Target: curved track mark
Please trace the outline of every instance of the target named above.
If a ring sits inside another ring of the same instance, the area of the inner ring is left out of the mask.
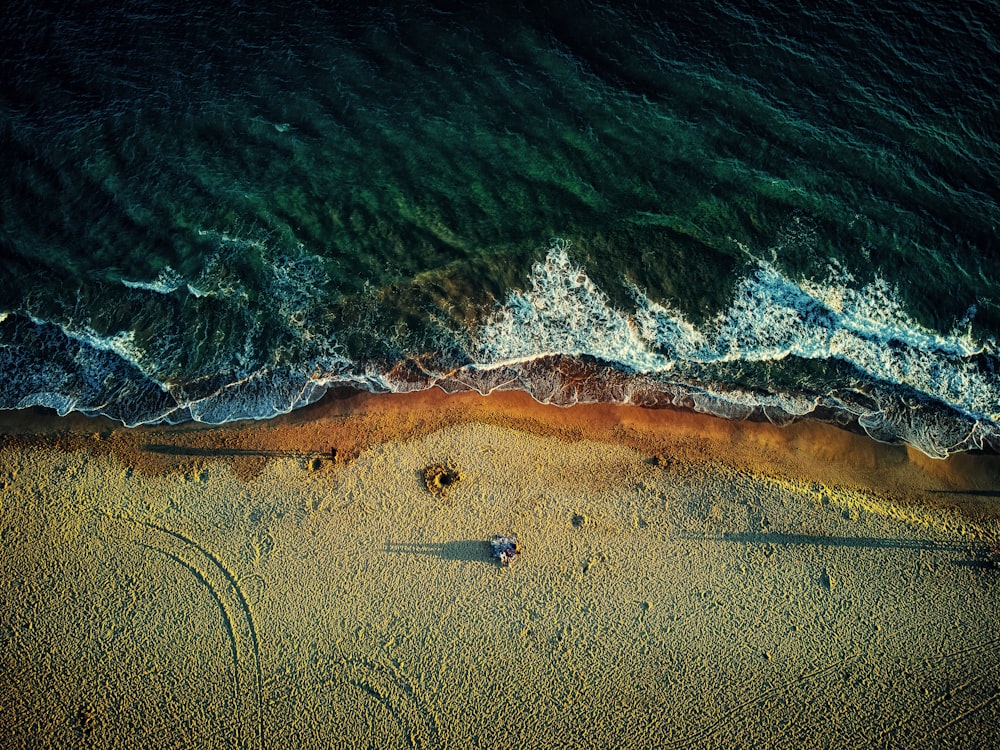
[[[195,579],[206,589],[219,608],[223,624],[230,642],[230,655],[233,668],[233,699],[236,704],[240,705],[240,678],[239,655],[237,645],[237,640],[229,613],[218,592],[212,584],[194,567],[176,555],[154,546],[141,542],[136,542],[138,546],[156,552],[173,561],[190,572]]]
[[[988,697],[956,715],[940,726],[931,728],[926,726],[929,719],[937,715],[932,711],[948,702],[954,701],[956,697],[971,691],[1000,666],[1000,658],[976,670],[974,674],[962,683],[943,692],[930,702],[919,705],[898,721],[883,729],[871,742],[877,744],[891,735],[895,735],[909,728],[909,735],[905,741],[906,746],[913,747],[921,745],[939,735],[948,728],[961,722],[1000,699],[1000,692],[995,688],[996,683],[991,681],[987,684],[991,693]],[[1000,642],[1000,637],[935,656],[932,662],[942,663],[957,656],[967,656],[978,654],[995,652],[995,648]],[[976,660],[977,665],[982,665],[984,660],[981,658]],[[871,744],[867,741],[860,746],[867,747]],[[925,734],[915,735],[919,731],[925,731]],[[916,727],[912,726],[918,719],[919,723]],[[892,737],[896,742],[899,737]]]
[[[125,518],[137,531],[143,528],[156,532],[162,546],[147,543],[138,538],[134,540],[136,544],[164,555],[191,573],[197,581],[207,589],[221,611],[224,625],[231,643],[231,656],[234,672],[234,696],[235,712],[238,717],[250,717],[253,726],[238,738],[239,746],[263,748],[264,744],[263,717],[263,683],[259,644],[250,608],[235,577],[214,554],[192,539],[171,529],[150,523]]]
[[[170,536],[200,553],[225,577],[235,595],[240,610],[245,620],[251,646],[255,667],[257,691],[259,695],[263,684],[259,642],[249,605],[233,573],[221,563],[221,561],[206,549],[189,538],[175,531],[148,523],[143,523],[149,528],[154,529]]]
[[[995,661],[984,669],[978,670],[975,676],[956,686],[947,690],[928,703],[922,704],[899,721],[884,729],[876,736],[875,741],[879,742],[891,736],[894,742],[899,742],[908,747],[916,747],[924,745],[947,729],[960,723],[1000,699],[1000,695],[993,680],[987,680],[990,671],[1000,666],[1000,661]],[[988,697],[960,712],[939,726],[932,727],[928,725],[933,718],[941,716],[938,710],[960,698],[971,696],[976,692],[982,693],[984,689],[989,691]],[[904,731],[908,734],[905,738],[901,736]],[[867,747],[871,745],[866,742],[862,746]]]
[[[794,679],[765,691],[750,699],[733,706],[714,722],[679,740],[665,744],[664,748],[674,748],[681,750],[701,745],[750,709],[772,698],[788,693],[807,682],[814,681],[824,677],[858,658],[854,655],[803,674]]]
[[[395,669],[364,660],[357,659],[332,662],[332,666],[342,673],[343,680],[382,705],[397,720],[409,747],[419,750],[442,747],[439,728],[436,717],[424,704],[408,681]]]
[[[926,741],[938,736],[945,730],[961,722],[1000,699],[1000,691],[995,688],[991,696],[974,705],[956,716],[921,739],[921,741]]]

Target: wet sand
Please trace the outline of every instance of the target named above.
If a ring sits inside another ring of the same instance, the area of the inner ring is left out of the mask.
[[[733,423],[685,412],[624,407],[545,407],[520,394],[445,394],[435,391],[406,395],[343,394],[269,422],[126,429],[103,420],[0,412],[0,729],[11,747],[786,747],[985,747],[991,742],[1000,713],[999,573],[980,564],[983,550],[1000,540],[1000,457],[964,455],[938,461],[826,425]],[[506,570],[494,564],[485,539],[505,531],[519,534],[524,553]],[[422,470],[435,462],[454,466],[462,475],[444,498],[427,491]]]

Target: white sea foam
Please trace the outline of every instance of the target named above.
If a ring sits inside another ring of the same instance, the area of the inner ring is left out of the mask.
[[[905,313],[894,290],[881,278],[859,288],[848,286],[854,280],[840,268],[833,268],[827,280],[795,282],[767,262],[758,261],[750,274],[737,286],[731,305],[700,330],[669,305],[656,302],[634,288],[636,310],[630,314],[613,308],[604,294],[569,257],[567,242],[554,242],[543,262],[533,266],[528,290],[514,292],[484,323],[470,349],[471,369],[487,370],[552,355],[591,356],[638,374],[660,376],[684,366],[731,362],[766,362],[790,357],[846,362],[878,383],[906,388],[951,407],[993,435],[1000,434],[1000,387],[995,376],[980,369],[974,356],[988,349],[967,331],[942,334],[921,326]],[[815,400],[784,395],[764,396],[736,390],[723,393],[702,393],[691,398],[733,408],[774,407],[790,414],[806,414],[816,406]],[[889,404],[881,404],[861,422],[875,435],[882,430],[906,437],[930,455],[942,455],[943,447],[907,426],[905,415],[896,414]]]
[[[147,282],[122,279],[121,283],[128,288],[150,291],[161,294],[168,294],[185,285],[185,280],[181,274],[170,267],[166,265],[160,272],[154,280]]]
[[[995,346],[975,341],[966,318],[948,335],[926,329],[906,315],[894,291],[883,281],[851,286],[853,279],[836,267],[824,281],[793,281],[768,262],[757,261],[736,288],[731,304],[710,322],[696,327],[668,302],[653,300],[633,286],[634,310],[619,310],[570,257],[568,242],[554,242],[544,260],[534,265],[525,291],[515,291],[465,340],[468,365],[456,371],[442,356],[443,368],[420,364],[396,377],[381,364],[352,362],[345,356],[318,294],[328,283],[323,259],[303,253],[260,250],[263,268],[270,269],[258,310],[249,310],[250,293],[230,267],[233,237],[219,235],[220,248],[190,285],[243,317],[217,357],[197,373],[179,370],[181,383],[173,382],[175,353],[191,343],[185,332],[168,326],[140,346],[131,330],[102,334],[68,308],[65,321],[48,321],[23,312],[2,313],[0,323],[15,315],[15,331],[0,352],[3,369],[19,375],[4,406],[45,405],[64,413],[72,410],[113,415],[127,424],[192,419],[216,423],[245,418],[268,418],[317,400],[331,386],[350,385],[376,392],[411,390],[437,384],[446,389],[523,389],[544,402],[563,404],[600,400],[670,403],[736,419],[762,413],[775,422],[809,414],[820,406],[853,415],[875,440],[905,440],[932,456],[1000,443],[1000,388],[995,377],[978,363],[995,360]],[[776,361],[788,356],[817,360],[841,360],[868,378],[868,385],[847,385],[836,393],[810,395],[704,384],[697,375],[708,364]],[[608,363],[593,382],[585,382],[554,364],[561,357]],[[258,351],[260,325],[273,326],[281,342],[274,351]],[[156,282],[125,285],[159,292],[182,280],[169,274]],[[357,326],[374,324],[360,315]]]
[[[46,406],[63,415],[73,410],[89,414],[107,414],[112,412],[126,424],[133,425],[162,418],[177,408],[168,396],[127,359],[131,357],[130,344],[125,336],[103,337],[91,331],[74,331],[71,336],[66,328],[30,316],[15,315],[13,329],[6,332],[4,346],[0,347],[0,369],[7,374],[3,408],[22,408],[30,406]],[[37,367],[38,360],[45,361],[45,367]]]
[[[877,277],[870,283],[858,288],[854,277],[841,267],[834,265],[828,278],[822,283],[804,281],[797,285],[803,293],[825,307],[834,318],[834,325],[840,329],[848,330],[873,342],[888,343],[894,341],[925,351],[934,351],[958,357],[966,357],[982,352],[985,346],[973,337],[971,331],[971,318],[975,311],[973,306],[966,317],[957,324],[954,333],[943,335],[921,326],[910,318],[900,304],[897,289],[892,288],[883,278]],[[964,323],[966,330],[964,334],[958,332]]]
[[[183,388],[174,388],[177,398],[197,421],[220,423],[244,418],[266,419],[314,402],[334,385],[351,384],[375,386],[352,372],[353,362],[346,357],[325,315],[321,292],[330,282],[323,258],[303,252],[282,252],[252,242],[237,249],[251,246],[259,254],[267,276],[261,280],[265,293],[257,303],[261,309],[255,312],[256,321],[249,319],[243,341],[229,341],[228,376],[216,390],[199,396],[188,395]],[[248,315],[249,292],[229,270],[231,248],[224,247],[209,259],[196,282],[201,295],[221,297],[244,308]],[[270,326],[269,334],[279,342],[274,349],[263,353],[257,349],[260,325]],[[233,243],[234,238],[221,234],[221,243]]]
[[[40,326],[47,325],[56,328],[67,338],[83,344],[85,348],[92,350],[111,353],[139,369],[139,364],[141,356],[134,343],[134,333],[130,331],[120,331],[110,335],[101,335],[88,325],[81,325],[73,327],[47,321],[33,316],[29,316],[30,321]]]
[[[323,259],[300,252],[280,253],[224,234],[218,235],[219,249],[209,257],[189,288],[198,293],[181,304],[198,306],[194,296],[212,297],[214,310],[223,310],[230,325],[222,339],[212,326],[183,327],[184,315],[161,321],[153,336],[144,335],[141,345],[131,329],[98,334],[80,303],[67,305],[62,315],[44,317],[20,310],[19,323],[0,353],[0,364],[20,377],[2,405],[15,408],[38,405],[54,408],[60,413],[72,411],[113,416],[129,426],[146,422],[196,420],[215,423],[246,418],[265,419],[315,401],[333,384],[350,384],[384,390],[386,385],[351,371],[352,364],[344,355],[323,315],[321,290],[328,282]],[[261,253],[261,266],[269,275],[259,279],[263,290],[252,308],[250,292],[233,269],[248,248]],[[125,282],[128,290],[167,292],[185,283],[180,275],[167,268],[154,282]],[[193,348],[208,345],[213,355],[203,360],[197,372],[183,362]],[[262,334],[265,340],[278,342],[277,348],[261,349]],[[188,319],[197,314],[197,308],[185,310]]]
[[[595,356],[634,370],[646,372],[669,368],[671,364],[651,349],[640,328],[631,317],[611,307],[605,294],[595,286],[582,269],[572,263],[567,252],[568,243],[556,240],[544,261],[534,265],[530,278],[530,291],[512,292],[504,305],[495,311],[476,336],[470,354],[480,367],[494,367],[551,355]]]

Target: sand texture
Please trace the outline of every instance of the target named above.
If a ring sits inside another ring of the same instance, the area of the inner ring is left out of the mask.
[[[1000,713],[999,573],[981,564],[983,550],[999,538],[1000,464],[995,456],[966,456],[937,462],[830,427],[733,424],[680,412],[540,407],[520,397],[427,394],[404,397],[351,396],[273,421],[220,428],[116,428],[100,420],[7,418],[0,465],[0,731],[7,747],[167,747],[579,748],[810,747],[982,748],[991,745]],[[489,557],[488,537],[506,531],[518,534],[524,552],[505,570]],[[459,472],[444,496],[428,491],[423,469],[438,462]]]

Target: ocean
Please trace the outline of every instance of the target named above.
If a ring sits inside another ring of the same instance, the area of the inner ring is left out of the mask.
[[[960,450],[1000,450],[1000,144],[1000,9],[992,2],[828,2],[824,10],[763,2],[343,3],[215,4],[135,1],[125,3],[7,4],[0,30],[0,227],[0,409],[37,407],[111,417],[127,424],[267,419],[346,387],[376,391],[521,389],[550,404],[607,401],[688,408],[736,419],[825,419],[941,457]]]

